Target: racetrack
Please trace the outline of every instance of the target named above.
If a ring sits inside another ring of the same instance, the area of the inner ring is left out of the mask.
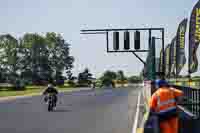
[[[65,93],[59,94],[58,105],[54,112],[47,112],[47,106],[43,102],[43,96],[38,96],[8,101],[0,101],[0,132],[3,133],[130,133],[132,129],[132,125],[136,108],[137,99],[139,90],[138,87],[127,87],[125,88],[115,89],[113,90],[107,89],[103,91],[84,90],[77,92]]]

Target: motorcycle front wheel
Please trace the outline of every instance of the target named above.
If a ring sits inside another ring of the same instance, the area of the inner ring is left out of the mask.
[[[49,104],[48,107],[48,111],[50,111],[48,112],[53,111],[53,107],[52,104]]]

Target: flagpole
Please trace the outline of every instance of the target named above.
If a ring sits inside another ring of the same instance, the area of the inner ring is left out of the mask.
[[[190,54],[191,56],[190,51],[190,46],[188,44],[188,85],[190,88],[190,79],[191,75],[190,70],[190,63],[191,61]]]
[[[188,49],[189,53],[188,51],[188,85],[190,88],[190,82],[191,78],[190,67],[191,58],[190,57],[190,46]]]
[[[177,85],[177,64],[175,62],[175,74],[174,72],[175,80],[175,85]],[[176,59],[175,58],[175,60],[176,60]]]
[[[175,71],[174,73],[175,81],[175,85],[177,85],[177,43],[175,43],[175,47],[174,45],[175,49],[175,56],[174,60],[175,64],[174,62],[175,65],[175,69],[174,67]],[[175,41],[176,42],[176,39]]]
[[[175,82],[175,86],[177,84],[177,80],[176,71],[174,74]],[[176,67],[175,68],[176,70]]]

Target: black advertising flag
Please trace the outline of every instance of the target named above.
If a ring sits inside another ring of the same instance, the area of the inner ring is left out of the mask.
[[[170,73],[170,45],[169,43],[165,49],[165,73],[166,77],[169,77]]]
[[[176,67],[176,38],[175,36],[172,40],[170,50],[171,51],[170,54],[171,58],[170,56],[171,62],[171,72],[170,70],[171,75],[175,76],[173,75],[175,75]]]
[[[186,62],[185,51],[185,34],[187,26],[187,19],[184,19],[179,25],[176,37],[176,75],[178,75],[184,66]]]
[[[165,71],[163,67],[164,67],[163,64],[163,50],[161,48],[160,54],[160,56],[159,60],[160,58],[159,65],[159,72],[164,72]]]
[[[198,1],[196,5],[194,7],[192,11],[192,13],[190,19],[189,36],[189,64],[188,62],[189,66],[189,73],[193,73],[197,71],[198,67],[198,60],[196,54],[197,49],[200,42],[200,1]]]

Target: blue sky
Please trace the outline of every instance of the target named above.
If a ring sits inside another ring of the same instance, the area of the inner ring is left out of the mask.
[[[106,70],[124,70],[127,75],[134,75],[139,73],[143,67],[141,63],[131,54],[107,54],[105,50],[105,41],[104,36],[84,36],[80,35],[80,29],[107,28],[124,28],[147,27],[164,27],[166,36],[165,41],[167,45],[175,35],[179,22],[185,17],[189,18],[193,7],[197,1],[185,0],[125,0],[121,1],[113,0],[1,0],[0,8],[1,24],[1,33],[11,33],[17,37],[21,36],[26,32],[37,32],[41,33],[46,32],[51,32],[51,31],[60,33],[64,36],[65,40],[71,44],[71,54],[76,58],[73,71],[75,75],[80,72],[87,66],[96,76],[100,76],[101,73]],[[181,73],[186,74],[187,64]],[[187,43],[189,39],[186,39],[186,47],[188,47]],[[188,31],[186,34],[186,38],[188,38]],[[144,54],[142,58],[146,58]],[[186,53],[187,55],[187,48]]]

